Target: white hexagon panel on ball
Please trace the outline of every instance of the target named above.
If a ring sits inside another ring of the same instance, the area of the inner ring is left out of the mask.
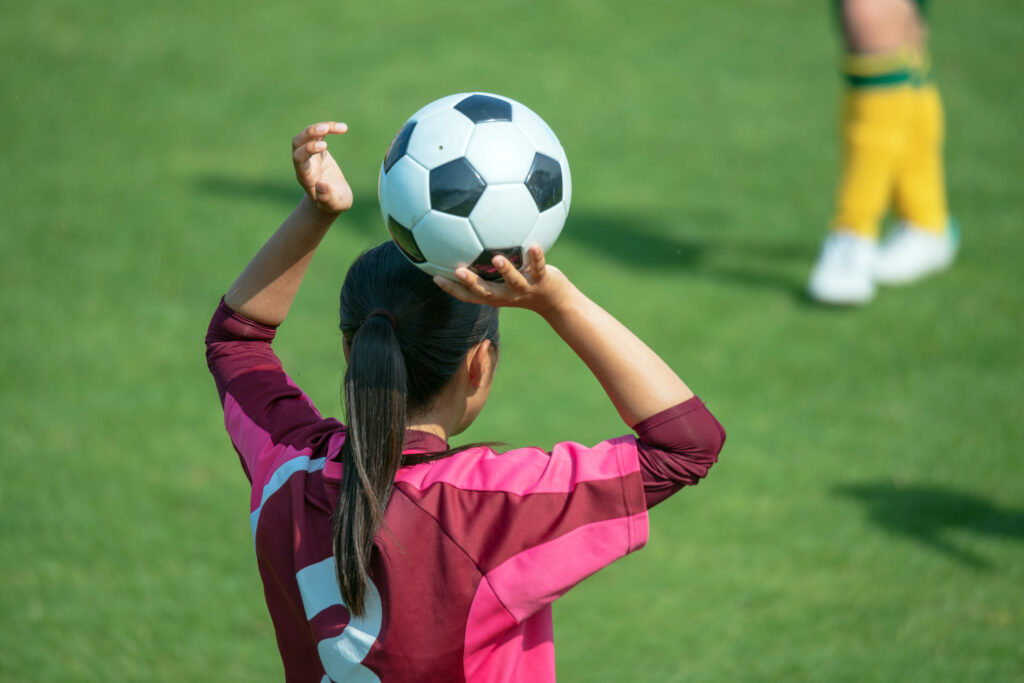
[[[437,211],[431,211],[415,226],[413,233],[420,250],[427,263],[420,266],[432,274],[440,274],[451,277],[456,267],[471,265],[484,249],[471,224],[469,219]]]
[[[523,182],[531,165],[536,151],[532,144],[520,128],[511,122],[490,122],[475,125],[465,156],[488,184]]]
[[[465,155],[474,127],[473,122],[454,109],[447,108],[432,112],[417,121],[415,130],[409,142],[406,153],[429,170]]]
[[[533,229],[539,214],[536,204],[526,186],[520,182],[497,185],[488,185],[473,209],[469,218],[484,247],[490,249],[498,249],[522,246],[524,241]]]

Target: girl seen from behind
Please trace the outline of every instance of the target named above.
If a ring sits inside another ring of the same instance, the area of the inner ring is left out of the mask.
[[[286,374],[270,343],[284,320],[318,244],[339,215],[352,205],[352,191],[327,148],[326,136],[346,132],[344,124],[329,122],[307,127],[292,140],[296,176],[307,195],[233,283],[213,316],[207,335],[207,359],[221,398],[228,432],[252,486],[250,519],[260,573],[288,681],[551,681],[555,671],[550,603],[582,579],[644,545],[648,534],[648,509],[685,486],[696,484],[714,463],[725,439],[721,426],[673,370],[628,329],[584,295],[535,248],[523,273],[499,255],[493,263],[505,282],[485,282],[464,268],[457,271],[458,282],[430,277],[408,262],[390,241],[359,256],[346,275],[340,298],[340,322],[347,365],[344,381],[345,422],[323,417]],[[517,307],[538,313],[591,370],[632,433],[588,447],[570,442],[498,452],[490,444],[451,448],[448,440],[471,425],[488,399],[499,356],[498,308]]]

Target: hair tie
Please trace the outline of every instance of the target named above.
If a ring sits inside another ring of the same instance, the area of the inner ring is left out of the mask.
[[[373,309],[366,317],[365,320],[369,320],[371,317],[378,316],[385,317],[390,323],[393,328],[397,329],[398,325],[398,322],[395,316],[390,310],[383,308]]]

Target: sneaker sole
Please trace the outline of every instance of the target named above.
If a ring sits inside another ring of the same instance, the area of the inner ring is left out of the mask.
[[[874,298],[875,292],[871,291],[861,295],[849,296],[835,296],[823,295],[808,288],[806,292],[808,297],[814,302],[832,306],[851,307],[860,306],[868,303]]]

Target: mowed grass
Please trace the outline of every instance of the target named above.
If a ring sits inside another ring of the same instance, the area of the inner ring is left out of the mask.
[[[575,201],[563,237],[550,255],[583,289],[632,327],[678,369],[726,425],[729,441],[708,481],[654,509],[649,547],[587,581],[556,604],[558,672],[563,681],[1013,681],[1024,678],[1024,341],[1022,92],[1017,71],[1024,58],[1024,11],[1016,2],[934,3],[931,41],[948,115],[948,179],[952,206],[964,228],[963,252],[954,270],[912,288],[885,291],[863,311],[828,311],[808,304],[800,292],[829,217],[836,172],[837,43],[826,3],[587,2],[537,3],[379,2],[236,5],[190,2],[44,2],[12,5],[0,27],[0,121],[6,134],[0,174],[0,313],[2,320],[0,453],[0,681],[280,681],[281,669],[248,535],[246,482],[221,426],[219,405],[202,356],[204,328],[220,294],[300,197],[291,177],[288,140],[302,125],[325,117],[346,120],[352,132],[332,145],[357,193],[357,205],[326,240],[277,344],[286,365],[326,414],[339,414],[335,295],[346,266],[361,249],[385,238],[374,199],[377,169],[389,139],[412,111],[441,94],[476,89],[505,93],[530,105],[558,131],[572,163]],[[625,431],[597,384],[537,318],[515,310],[503,315],[503,356],[494,397],[466,438],[548,445],[557,440],[596,441]]]

